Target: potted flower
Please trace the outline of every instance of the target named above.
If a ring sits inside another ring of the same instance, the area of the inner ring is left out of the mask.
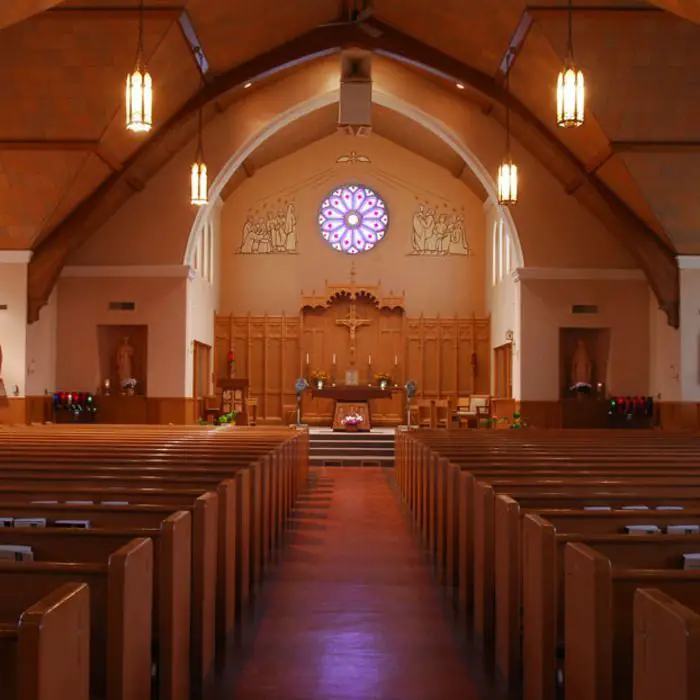
[[[343,417],[342,421],[342,425],[346,428],[347,431],[355,431],[359,430],[359,428],[363,421],[363,418],[360,414],[356,413],[354,414],[349,414]]]
[[[124,394],[131,396],[135,395],[135,391],[137,384],[137,380],[133,378],[127,378],[121,382],[121,386]]]
[[[314,370],[311,374],[311,378],[317,389],[323,389],[324,385],[328,380],[328,376],[326,372],[322,370]]]
[[[390,376],[386,373],[381,372],[375,374],[374,378],[380,388],[385,391],[389,385],[391,380]]]

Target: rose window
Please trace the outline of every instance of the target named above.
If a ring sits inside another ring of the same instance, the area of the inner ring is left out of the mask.
[[[351,185],[335,189],[322,204],[319,213],[319,226],[324,239],[336,250],[350,254],[356,254],[370,250],[383,238],[388,228],[389,218],[384,201],[370,188],[360,185]]]

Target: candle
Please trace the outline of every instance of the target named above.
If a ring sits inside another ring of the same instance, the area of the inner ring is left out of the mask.
[[[395,355],[394,361],[394,365],[397,366],[398,366],[398,355]]]
[[[308,351],[306,354],[306,364],[309,365],[310,359]]]
[[[334,353],[332,357],[332,364],[335,365],[336,363],[336,354]]]
[[[109,389],[111,385],[110,379],[105,379],[104,382],[104,387],[105,389]]]
[[[368,358],[368,364],[370,365],[372,364],[372,360],[371,353]]]

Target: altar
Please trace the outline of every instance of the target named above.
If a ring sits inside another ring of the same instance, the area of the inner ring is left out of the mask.
[[[362,416],[362,421],[357,429],[364,432],[370,431],[372,426],[372,420],[369,400],[386,399],[391,399],[393,393],[398,390],[390,387],[383,389],[377,386],[352,386],[342,385],[338,386],[325,387],[321,389],[312,389],[312,397],[330,399],[334,400],[332,428],[335,431],[347,431],[347,426],[342,423],[346,415],[356,414]]]

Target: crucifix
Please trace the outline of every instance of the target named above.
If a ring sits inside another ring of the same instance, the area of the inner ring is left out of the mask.
[[[357,330],[359,328],[370,324],[370,320],[357,317],[357,309],[354,299],[350,304],[350,310],[347,317],[335,321],[336,325],[345,327],[349,330],[350,338],[350,348],[351,360],[354,360],[355,350],[355,342]]]

